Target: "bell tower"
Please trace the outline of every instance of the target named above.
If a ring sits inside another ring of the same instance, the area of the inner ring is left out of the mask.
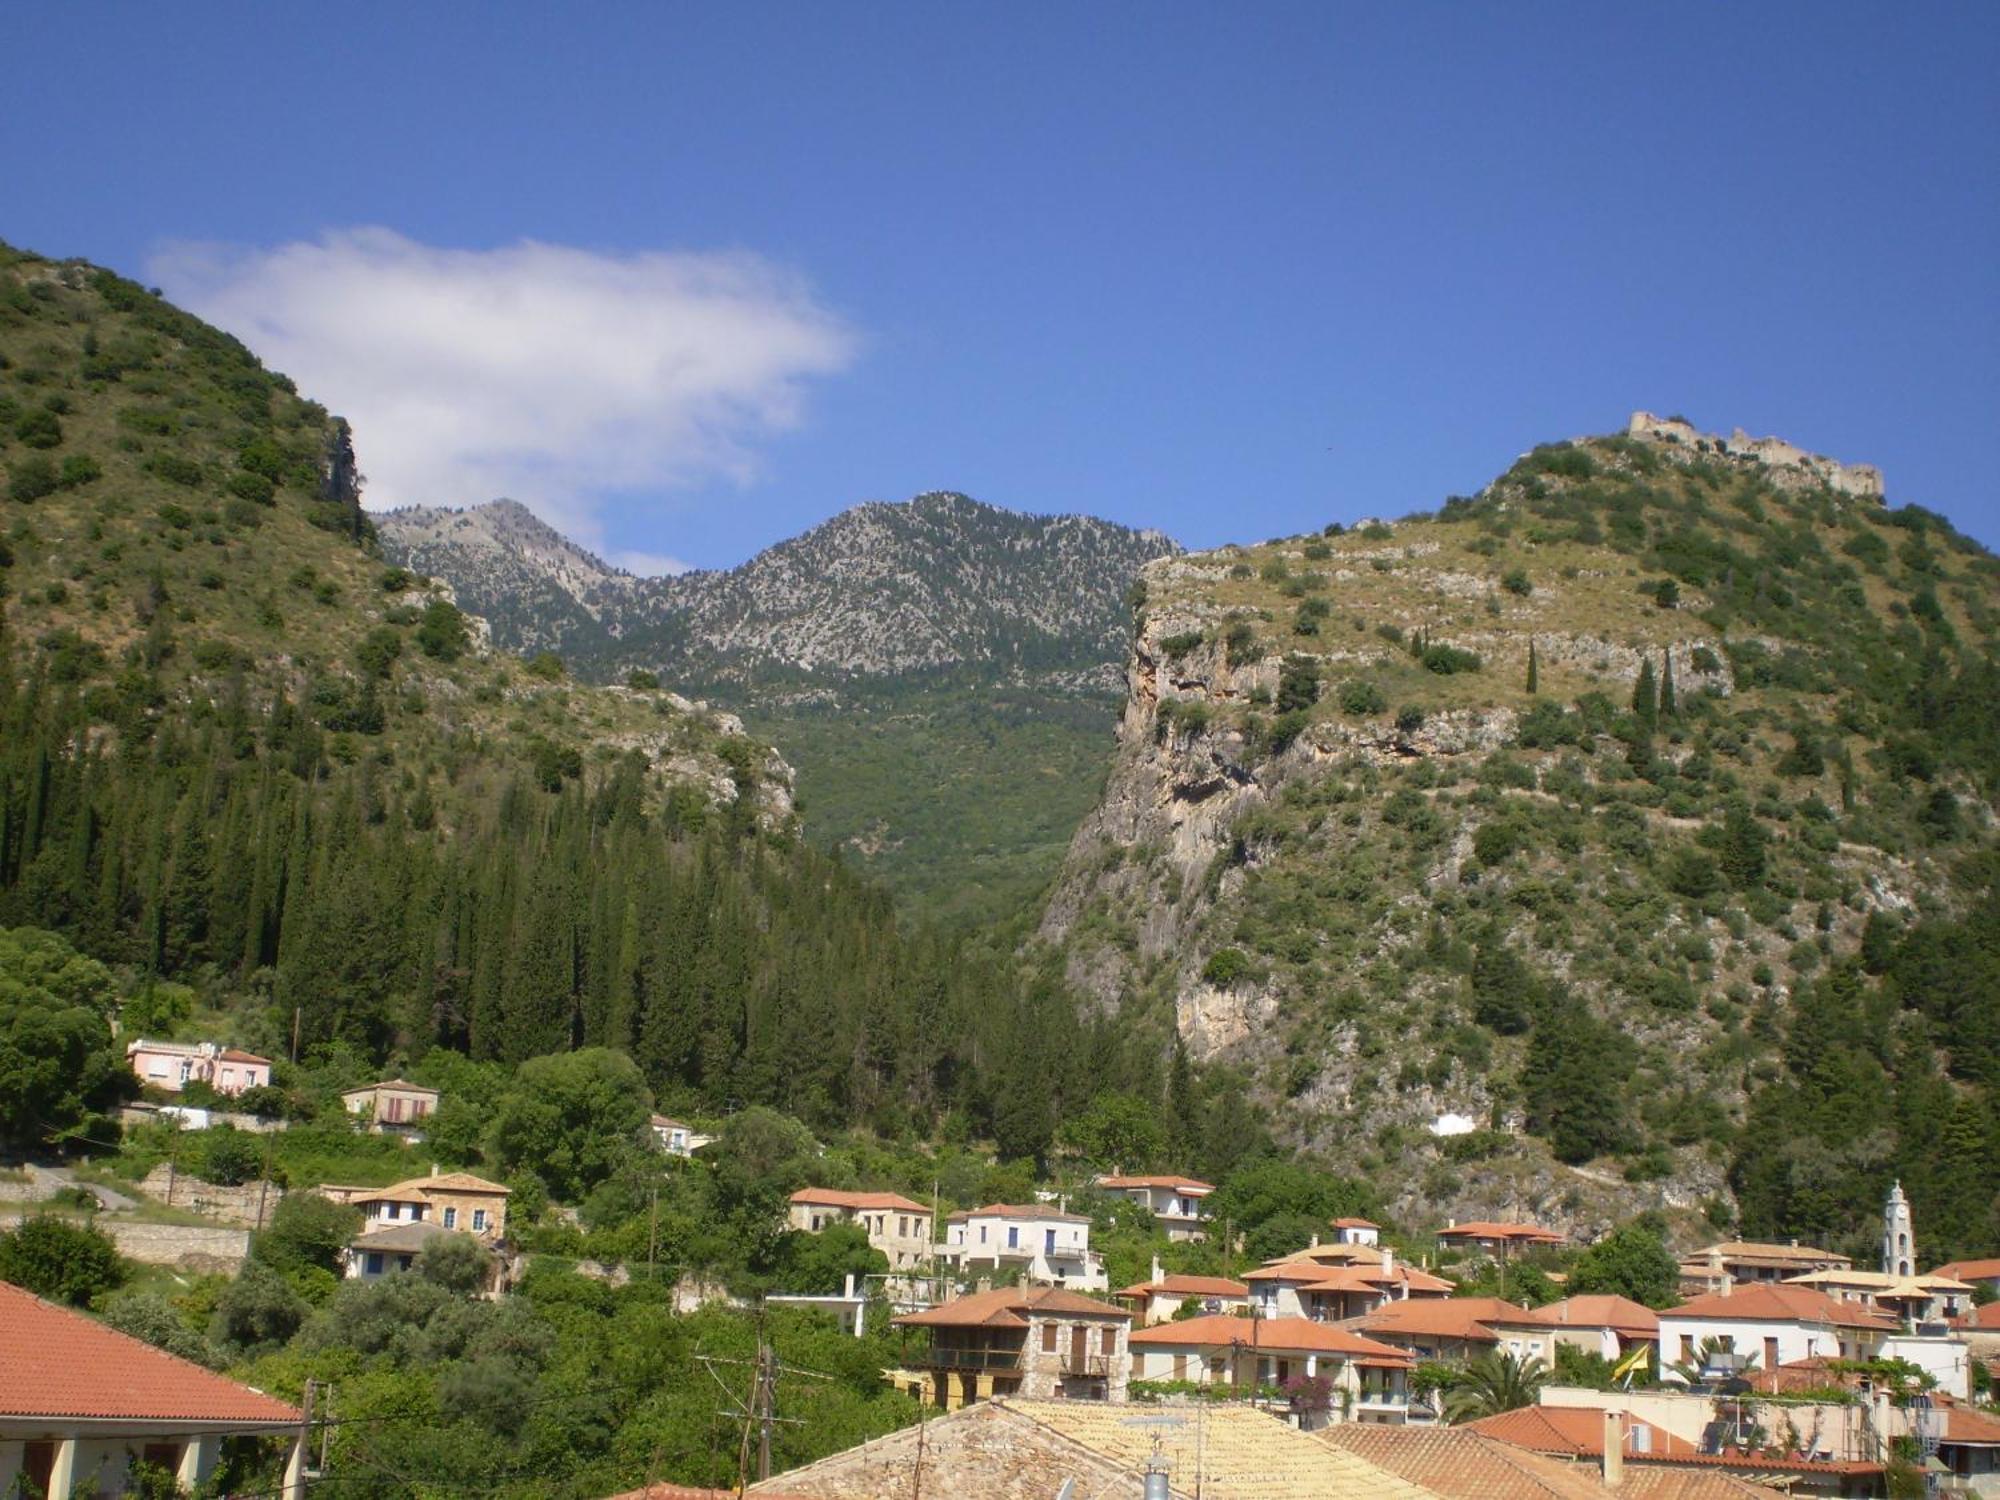
[[[1916,1264],[1912,1210],[1898,1180],[1884,1203],[1881,1268],[1884,1274],[1897,1277],[1914,1276]]]

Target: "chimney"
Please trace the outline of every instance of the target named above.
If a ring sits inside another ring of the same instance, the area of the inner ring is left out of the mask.
[[[1318,1248],[1320,1244],[1320,1238],[1319,1234],[1315,1232],[1310,1237],[1309,1248],[1314,1249]]]
[[[1624,1413],[1606,1408],[1604,1415],[1602,1477],[1605,1488],[1616,1489],[1622,1481],[1624,1435]]]
[[[993,1288],[992,1278],[988,1276],[978,1278],[975,1285],[976,1292],[982,1294],[991,1292]]]
[[[441,1175],[441,1166],[437,1162],[433,1162],[430,1167],[430,1176],[435,1177]]]
[[[1163,1268],[1161,1260],[1156,1252],[1151,1259],[1151,1271],[1150,1278],[1153,1283],[1158,1284],[1163,1278]]]

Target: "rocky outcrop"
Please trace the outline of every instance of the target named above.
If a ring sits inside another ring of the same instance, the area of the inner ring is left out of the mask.
[[[1682,458],[1721,457],[1762,466],[1773,483],[1786,488],[1826,487],[1844,495],[1880,501],[1885,493],[1880,469],[1868,464],[1845,464],[1804,450],[1778,437],[1751,438],[1740,426],[1728,437],[1701,432],[1683,417],[1659,417],[1648,411],[1633,412],[1627,427],[1627,436],[1661,445],[1664,451]]]

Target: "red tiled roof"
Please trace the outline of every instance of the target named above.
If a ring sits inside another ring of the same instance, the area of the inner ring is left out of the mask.
[[[1360,1319],[1352,1320],[1352,1325],[1389,1338],[1430,1336],[1488,1343],[1499,1342],[1489,1325],[1496,1322],[1510,1326],[1531,1325],[1543,1322],[1538,1313],[1493,1297],[1407,1299],[1391,1302]]]
[[[1488,1239],[1558,1244],[1565,1242],[1565,1235],[1538,1225],[1508,1223],[1492,1221],[1467,1221],[1438,1231],[1438,1239]]]
[[[1108,1189],[1153,1188],[1167,1188],[1199,1195],[1214,1191],[1214,1185],[1188,1176],[1157,1175],[1105,1175],[1095,1179],[1097,1186]]]
[[[1856,1303],[1845,1301],[1808,1288],[1783,1283],[1770,1285],[1739,1286],[1728,1292],[1703,1295],[1659,1314],[1662,1318],[1775,1322],[1819,1323],[1891,1332],[1898,1326],[1894,1320],[1875,1313]]]
[[[1340,1217],[1332,1221],[1334,1227],[1339,1228],[1372,1229],[1379,1229],[1380,1226],[1364,1218],[1352,1217]]]
[[[269,1067],[270,1059],[235,1048],[230,1047],[222,1050],[219,1055],[220,1060],[264,1065]]]
[[[123,1419],[269,1427],[298,1424],[302,1415],[296,1408],[103,1325],[82,1314],[48,1303],[13,1285],[0,1282],[0,1417]]]
[[[1158,1281],[1136,1284],[1115,1294],[1121,1296],[1144,1296],[1148,1295],[1179,1296],[1247,1297],[1249,1289],[1244,1283],[1221,1277],[1169,1274]]]
[[[1342,1422],[1317,1430],[1313,1436],[1449,1500],[1599,1500],[1606,1494],[1594,1472],[1459,1427],[1413,1426]]]
[[[1529,1406],[1466,1423],[1470,1430],[1538,1452],[1556,1453],[1574,1457],[1601,1457],[1604,1451],[1605,1410],[1601,1407]],[[1632,1433],[1642,1426],[1650,1427],[1649,1448],[1644,1456],[1654,1458],[1691,1458],[1699,1455],[1697,1446],[1658,1427],[1627,1418],[1626,1456],[1638,1456]]]
[[[1581,1294],[1545,1305],[1537,1310],[1544,1320],[1558,1326],[1571,1327],[1608,1328],[1616,1332],[1654,1340],[1658,1334],[1658,1314],[1636,1301],[1612,1294]]]
[[[695,1487],[664,1483],[657,1483],[608,1497],[608,1500],[735,1500],[739,1492],[734,1488],[722,1489]],[[760,1491],[763,1500],[809,1500],[809,1497],[788,1493]]]
[[[1994,1302],[1973,1309],[1963,1317],[1958,1319],[1955,1326],[1966,1330],[1989,1331],[2000,1331],[2000,1302]]]
[[[807,1187],[790,1194],[790,1201],[795,1203],[818,1204],[854,1209],[879,1209],[930,1214],[931,1209],[906,1197],[890,1192],[859,1192]]]
[[[1941,1441],[1954,1444],[1985,1446],[2000,1446],[2000,1420],[1962,1406],[1955,1405],[1945,1409],[1945,1421]]]
[[[1130,1322],[1131,1312],[1063,1289],[1047,1287],[1009,1287],[974,1293],[920,1312],[898,1316],[892,1320],[896,1325],[922,1327],[1026,1327],[1026,1314],[1104,1317]]]
[[[1935,1268],[1931,1274],[1944,1276],[1963,1281],[2000,1278],[2000,1258],[1983,1258],[1950,1262]]]
[[[1406,1351],[1357,1334],[1339,1326],[1302,1318],[1254,1318],[1217,1314],[1155,1325],[1134,1332],[1129,1339],[1134,1346],[1223,1348],[1236,1345],[1255,1350],[1336,1354],[1358,1363],[1407,1367],[1413,1357]]]

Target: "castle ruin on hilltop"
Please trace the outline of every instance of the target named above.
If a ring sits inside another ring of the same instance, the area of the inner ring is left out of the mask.
[[[1771,482],[1790,488],[1809,488],[1823,485],[1844,495],[1881,501],[1884,492],[1882,472],[1874,465],[1841,463],[1827,457],[1810,453],[1778,437],[1752,438],[1739,427],[1728,437],[1702,432],[1680,417],[1663,418],[1644,411],[1633,413],[1627,425],[1627,436],[1680,449],[1691,457],[1705,453],[1760,464],[1770,471]]]

